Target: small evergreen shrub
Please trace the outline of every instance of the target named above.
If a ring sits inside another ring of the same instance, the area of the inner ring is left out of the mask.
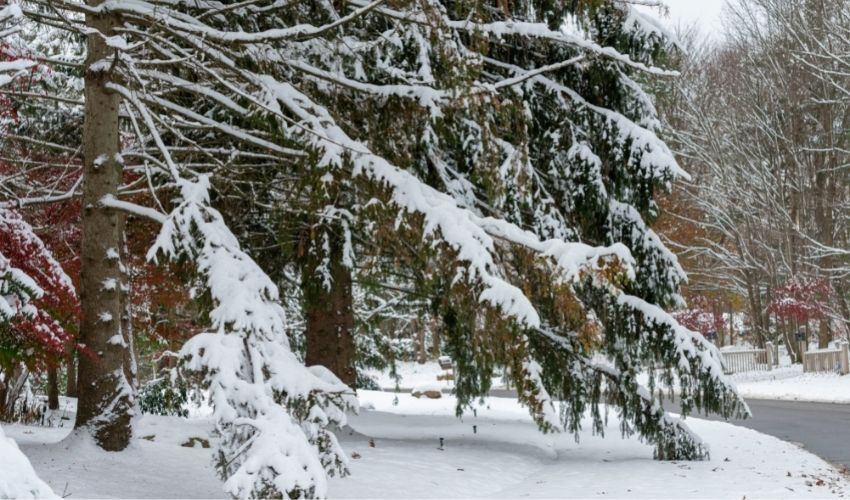
[[[186,387],[181,383],[173,384],[165,378],[153,380],[145,385],[139,390],[138,399],[140,408],[143,413],[166,416],[171,416],[188,417],[188,393]]]

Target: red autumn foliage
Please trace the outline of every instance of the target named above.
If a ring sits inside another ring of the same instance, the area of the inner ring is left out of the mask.
[[[38,311],[35,317],[19,320],[6,332],[0,331],[0,348],[20,360],[25,360],[34,367],[55,363],[70,349],[77,347],[74,341],[80,320],[80,304],[75,292],[79,284],[81,236],[81,205],[78,197],[59,202],[31,205],[20,211],[0,210],[0,252],[10,260],[10,264],[29,274],[45,292],[43,297],[34,303]],[[127,240],[128,253],[124,263],[130,275],[130,301],[136,335],[150,336],[158,345],[175,346],[198,331],[194,318],[188,319],[174,312],[184,309],[191,301],[187,286],[174,276],[179,266],[158,267],[145,262],[144,256],[158,229],[155,225],[135,219],[128,225]],[[80,159],[73,155],[29,149],[26,144],[9,141],[4,144],[3,156],[25,159],[31,162],[68,166],[58,171],[54,168],[29,168],[22,172],[21,166],[0,160],[0,178],[11,175],[29,187],[50,187],[54,193],[67,193],[81,179]],[[18,79],[6,88],[16,91],[31,91],[50,76],[50,70],[43,66],[35,66],[28,76]],[[11,99],[0,93],[0,133],[6,133],[19,122],[20,116]],[[12,61],[23,57],[6,44],[0,42],[0,61]],[[140,175],[127,172],[124,183],[131,184],[139,179]],[[137,194],[130,201],[144,203],[145,195]]]
[[[43,292],[41,297],[33,301],[35,314],[20,317],[0,331],[0,349],[6,363],[22,361],[32,368],[42,368],[46,365],[58,363],[74,345],[80,311],[74,280],[69,276],[74,276],[79,267],[77,258],[79,238],[74,212],[58,206],[40,205],[23,213],[7,204],[0,211],[0,251],[13,267],[20,269],[36,282]],[[0,161],[0,177],[13,175],[17,183],[30,186],[49,185],[62,190],[74,183],[73,164],[69,164],[72,175],[59,178],[48,169],[30,168],[21,173],[14,165]],[[19,111],[8,96],[0,94],[0,133],[6,133],[19,122]],[[48,69],[37,65],[29,70],[29,75],[15,80],[5,88],[14,91],[28,91],[50,73]],[[4,145],[4,156],[36,160],[18,144],[8,143]],[[13,61],[26,57],[12,49],[8,44],[0,43],[0,61]]]
[[[698,332],[705,336],[712,332],[717,332],[724,328],[725,322],[722,313],[713,312],[720,309],[712,306],[711,301],[707,296],[699,295],[690,299],[690,309],[677,312],[674,315],[678,322],[690,330]]]
[[[775,290],[774,298],[768,306],[768,311],[774,314],[778,317],[790,320],[795,320],[800,323],[804,323],[812,319],[821,319],[828,313],[829,298],[832,292],[832,288],[827,280],[820,278],[813,278],[802,276],[794,276],[781,287]]]
[[[17,213],[8,209],[0,209],[0,251],[11,265],[26,273],[44,292],[41,297],[33,301],[36,311],[34,315],[17,319],[2,332],[2,348],[5,355],[25,362],[32,367],[58,362],[73,343],[79,311],[79,304],[73,283],[46,245],[34,232],[31,226]]]

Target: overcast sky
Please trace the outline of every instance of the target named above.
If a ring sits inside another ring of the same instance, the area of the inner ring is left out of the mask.
[[[720,30],[720,16],[726,1],[724,0],[664,0],[666,4],[670,7],[670,16],[661,20],[673,27],[679,24],[689,25],[695,23],[708,35],[716,35],[716,31]],[[658,16],[658,9],[653,9],[654,14]]]

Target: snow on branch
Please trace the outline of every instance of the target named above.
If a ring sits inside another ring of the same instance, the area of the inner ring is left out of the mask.
[[[682,419],[674,417],[665,411],[659,400],[652,395],[648,389],[635,382],[634,387],[626,388],[620,387],[622,375],[618,369],[609,362],[596,360],[587,365],[593,370],[606,376],[609,380],[612,387],[616,387],[621,397],[630,398],[635,407],[623,409],[637,413],[633,418],[645,421],[639,430],[642,437],[656,444],[655,456],[660,460],[685,457],[689,459],[709,459],[710,451],[708,445],[696,434],[692,431]],[[626,421],[624,418],[622,432],[627,435],[636,432],[631,428],[626,426]]]
[[[55,362],[65,357],[69,346],[73,345],[73,330],[67,326],[75,323],[79,313],[77,293],[72,281],[51,251],[28,223],[15,211],[0,207],[0,323],[14,321],[14,328],[4,332],[0,331],[0,339],[19,361],[26,361],[30,367],[42,366],[48,359]]]
[[[644,14],[632,5],[639,5],[651,7],[667,8],[663,2],[652,0],[616,0],[621,3],[630,5],[625,5],[627,11],[627,15],[623,25],[629,31],[656,37],[661,40],[665,40],[669,43],[681,47],[678,37],[675,33],[669,29],[655,17]]]
[[[342,166],[347,158],[351,158],[354,175],[365,175],[385,184],[392,189],[394,203],[408,211],[421,214],[425,217],[425,233],[444,242],[457,252],[458,259],[468,264],[466,270],[470,278],[481,282],[485,289],[479,298],[529,327],[539,326],[540,318],[532,303],[520,289],[508,281],[501,273],[494,257],[496,250],[495,238],[526,247],[553,259],[566,280],[576,279],[581,271],[591,269],[602,258],[618,259],[628,268],[633,261],[626,247],[622,245],[600,248],[557,240],[543,242],[532,233],[502,219],[480,217],[470,210],[459,206],[454,198],[431,187],[406,170],[402,170],[369,149],[366,145],[349,137],[337,124],[327,109],[316,103],[288,83],[280,82],[268,74],[257,78],[266,85],[269,96],[295,115],[308,130],[305,138],[324,154],[318,164],[326,166]],[[275,110],[276,102],[268,102],[268,107]],[[283,115],[278,106],[276,113]]]
[[[20,58],[9,61],[0,61],[0,87],[6,85],[17,78],[24,75],[37,64],[33,61],[24,58]],[[21,18],[23,14],[19,4],[16,2],[11,2],[0,8],[0,40],[1,40],[19,31],[18,27],[14,26],[14,22]],[[13,23],[12,27],[4,28],[5,23]]]
[[[677,353],[680,373],[690,373],[692,362],[697,360],[699,369],[721,386],[735,387],[727,380],[724,374],[723,359],[717,347],[705,339],[702,334],[690,330],[681,325],[673,316],[656,305],[649,303],[638,297],[623,293],[617,296],[617,303],[639,313],[648,321],[657,325],[665,327],[664,330],[669,331]]]
[[[660,76],[677,76],[678,72],[647,65],[638,61],[634,61],[629,55],[624,54],[609,46],[602,46],[578,33],[572,33],[564,29],[557,31],[551,30],[546,23],[535,23],[513,20],[485,23],[476,22],[470,19],[460,20],[449,19],[442,11],[423,13],[402,12],[381,6],[373,9],[377,12],[400,21],[417,23],[425,25],[432,24],[429,15],[440,15],[442,24],[451,29],[464,32],[488,34],[498,39],[511,36],[542,39],[575,47],[626,65],[647,73]],[[363,6],[368,3],[364,0],[350,0],[351,5]]]
[[[347,460],[334,435],[326,427],[330,425],[345,426],[345,411],[356,409],[356,401],[351,390],[321,367],[306,368],[290,350],[285,331],[285,319],[275,284],[240,247],[235,237],[225,224],[220,213],[209,206],[209,179],[202,176],[196,183],[180,179],[182,201],[168,217],[147,257],[154,261],[159,253],[173,259],[183,255],[195,259],[211,296],[213,307],[209,314],[211,330],[189,340],[181,350],[183,375],[199,377],[207,388],[222,441],[217,466],[219,473],[226,479],[225,490],[235,497],[263,497],[284,495],[327,496],[327,474],[347,474]]]
[[[153,209],[117,199],[111,195],[107,195],[99,201],[101,205],[154,221],[163,224],[166,220],[166,216]]]
[[[29,304],[30,299],[39,298],[43,295],[43,291],[32,278],[18,268],[12,267],[8,259],[0,252],[0,322],[8,322],[19,314],[24,314],[30,316],[34,315],[36,311],[34,307]]]
[[[590,103],[575,90],[541,74],[535,74],[527,80],[540,85],[554,92],[566,96],[575,104],[599,116],[607,125],[612,127],[617,135],[617,143],[622,144],[628,144],[631,152],[642,160],[640,166],[657,178],[673,177],[691,180],[690,175],[680,167],[673,153],[664,141],[659,138],[655,132],[636,123],[621,113],[608,108]],[[507,63],[490,58],[483,58],[487,63],[510,71],[517,75],[525,75],[533,72],[512,64]]]
[[[385,0],[374,0],[349,14],[329,24],[322,26],[316,26],[305,24],[256,32],[234,31],[224,31],[216,29],[204,23],[197,17],[181,13],[172,9],[164,8],[161,4],[136,0],[129,1],[123,0],[108,0],[95,7],[78,6],[78,10],[92,14],[107,13],[123,14],[129,16],[137,15],[146,20],[156,20],[167,21],[170,26],[181,31],[199,36],[210,41],[226,43],[256,44],[267,42],[291,39],[302,39],[319,36],[361,17],[385,2]]]

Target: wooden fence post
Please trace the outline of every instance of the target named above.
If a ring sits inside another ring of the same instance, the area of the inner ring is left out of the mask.
[[[840,352],[839,356],[840,360],[840,366],[841,374],[844,375],[850,374],[850,347],[847,342],[841,342],[839,348],[840,348]]]

